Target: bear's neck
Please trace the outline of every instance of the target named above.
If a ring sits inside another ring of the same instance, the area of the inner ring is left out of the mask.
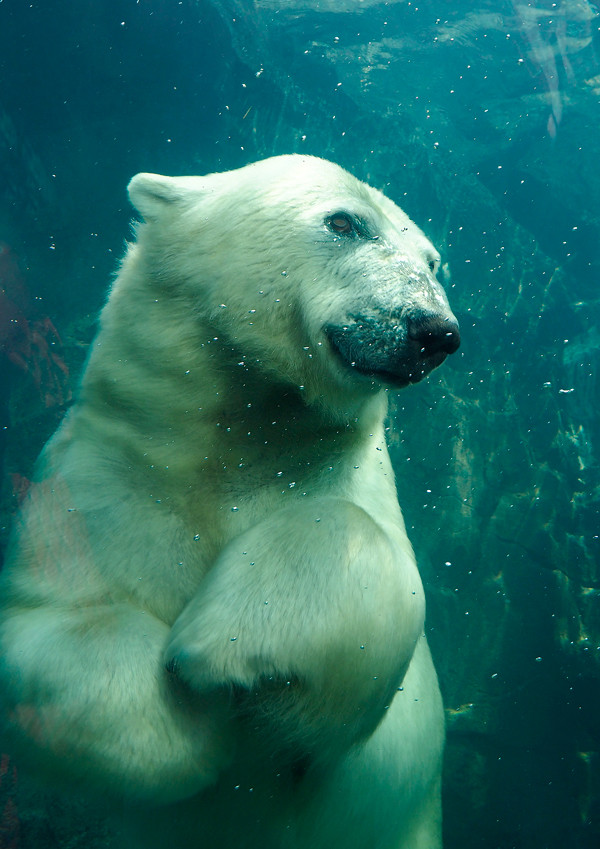
[[[90,440],[100,443],[110,431],[112,444],[103,447],[126,464],[168,470],[165,474],[178,488],[198,486],[198,480],[222,480],[235,473],[300,484],[302,478],[318,468],[335,466],[337,457],[360,454],[365,443],[383,442],[383,423],[387,410],[387,393],[381,391],[364,395],[349,394],[335,407],[329,399],[306,400],[302,388],[275,381],[272,375],[236,362],[233,350],[208,346],[196,351],[191,343],[178,350],[162,351],[160,337],[147,333],[142,350],[136,348],[135,339],[122,328],[117,328],[120,355],[107,362],[102,353],[108,346],[115,351],[116,335],[110,325],[104,328],[94,345],[99,355],[92,353],[82,381],[81,394],[83,403],[74,410],[74,423],[78,421]],[[111,427],[102,429],[102,421],[111,423]],[[121,420],[120,431],[113,425]]]

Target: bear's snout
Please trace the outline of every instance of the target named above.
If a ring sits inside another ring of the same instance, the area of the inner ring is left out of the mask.
[[[458,324],[452,313],[412,309],[401,312],[400,319],[377,310],[371,315],[353,315],[348,317],[348,323],[341,326],[329,326],[325,328],[325,333],[332,348],[344,365],[366,377],[374,378],[398,388],[420,381],[445,360],[447,355],[455,352],[460,344],[460,333]]]
[[[418,345],[421,356],[425,359],[438,353],[453,354],[460,346],[460,333],[458,324],[454,316],[441,316],[440,314],[423,311],[418,311],[407,314],[407,336]]]

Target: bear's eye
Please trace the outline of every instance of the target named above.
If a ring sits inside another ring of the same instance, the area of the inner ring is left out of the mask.
[[[346,234],[352,233],[354,229],[354,225],[352,219],[346,213],[336,213],[329,218],[327,222],[330,229],[337,233]]]

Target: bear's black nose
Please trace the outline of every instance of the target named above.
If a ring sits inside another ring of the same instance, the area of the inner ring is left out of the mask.
[[[407,320],[407,329],[409,338],[415,342],[420,348],[421,357],[426,358],[438,353],[452,354],[460,347],[460,333],[458,323],[453,316],[443,316],[437,313],[431,313],[423,311],[409,313]]]

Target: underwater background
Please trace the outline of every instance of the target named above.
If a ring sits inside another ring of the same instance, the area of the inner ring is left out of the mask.
[[[428,593],[427,630],[446,706],[448,731],[444,784],[445,849],[598,849],[600,833],[600,12],[586,0],[473,2],[456,0],[0,0],[0,546],[5,540],[36,455],[69,404],[112,274],[123,251],[131,214],[124,188],[136,171],[182,174],[228,170],[269,155],[299,151],[329,158],[388,194],[420,225],[442,253],[449,299],[462,327],[462,350],[424,383],[395,396],[389,435],[400,500]],[[0,849],[94,849],[105,844],[102,828],[40,790],[25,789],[13,760],[3,754],[0,761]]]

